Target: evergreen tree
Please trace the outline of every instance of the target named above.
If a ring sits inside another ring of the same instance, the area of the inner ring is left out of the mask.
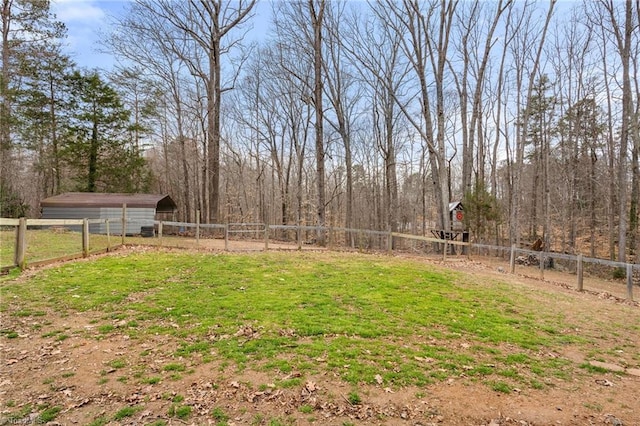
[[[130,127],[130,112],[125,109],[120,98],[114,89],[104,82],[97,72],[82,73],[77,71],[68,77],[70,101],[72,112],[65,136],[65,160],[75,173],[76,190],[91,192],[136,192],[145,191],[149,185],[149,173],[144,171],[146,163],[138,151],[129,143]]]
[[[25,65],[25,70],[28,77],[23,85],[23,89],[18,93],[16,119],[23,146],[33,153],[33,167],[38,179],[40,194],[45,197],[60,193],[63,188],[63,165],[61,161],[60,133],[68,121],[70,107],[66,87],[66,78],[74,65],[68,56],[61,53],[59,44],[44,46],[48,49],[41,52],[41,59],[37,64],[33,63]]]
[[[474,236],[476,241],[482,241],[486,236],[492,225],[494,226],[498,225],[501,219],[501,214],[499,204],[497,198],[488,191],[483,183],[478,181],[472,191],[466,191],[463,202],[465,213],[465,223]]]
[[[22,89],[22,84],[29,78],[28,71],[32,65],[40,62],[46,45],[65,36],[65,26],[56,20],[50,11],[50,2],[46,0],[0,0],[1,39],[0,48],[0,201],[3,211],[19,212],[24,211],[25,206],[21,196],[18,196],[15,183],[20,179],[19,172],[22,166],[14,162],[14,151],[19,141],[16,132],[18,122],[15,112],[17,107],[18,95]]]
[[[546,94],[553,86],[547,75],[542,75],[534,84],[531,96],[527,102],[526,113],[528,118],[527,123],[525,147],[528,147],[527,156],[531,165],[531,188],[530,225],[529,234],[532,239],[538,238],[538,228],[540,217],[544,218],[543,233],[545,241],[545,247],[549,247],[549,218],[548,214],[549,208],[549,162],[551,147],[551,136],[553,128],[552,124],[554,115],[555,98]],[[538,201],[542,201],[541,206]]]

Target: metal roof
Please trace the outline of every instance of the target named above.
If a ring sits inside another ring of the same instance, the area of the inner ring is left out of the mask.
[[[50,197],[41,201],[41,207],[120,207],[124,204],[132,208],[155,208],[157,213],[174,212],[178,207],[169,195],[145,194],[105,193],[93,193],[71,192]]]
[[[463,208],[462,203],[459,201],[449,202],[449,210],[450,212],[458,208],[459,205],[461,207],[459,208],[463,210]]]

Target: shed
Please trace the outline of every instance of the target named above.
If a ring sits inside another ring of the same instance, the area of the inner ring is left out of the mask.
[[[177,210],[177,206],[169,195],[142,194],[102,193],[93,193],[71,192],[50,197],[41,201],[42,219],[109,219],[109,233],[120,234],[122,230],[123,205],[126,205],[126,234],[140,234],[142,227],[153,226],[157,215],[171,215]],[[106,234],[106,227],[105,223],[90,224],[90,233]]]
[[[464,224],[464,207],[460,201],[457,201],[449,203],[449,209],[451,228],[452,231],[462,231],[465,229]]]

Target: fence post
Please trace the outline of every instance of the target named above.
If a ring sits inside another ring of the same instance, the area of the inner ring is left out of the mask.
[[[302,233],[300,225],[298,223],[297,228],[297,238],[298,250],[302,250]]]
[[[390,230],[388,234],[387,241],[387,250],[389,255],[392,255],[393,253],[393,234],[391,230]]]
[[[229,226],[230,225],[226,224],[224,226],[224,239],[225,251],[228,251],[229,249]]]
[[[121,235],[121,244],[123,245],[125,244],[126,228],[126,210],[127,208],[126,203],[122,205],[122,215],[121,222],[122,220],[121,226],[122,224]]]
[[[540,252],[539,261],[540,280],[544,280],[544,252]]]
[[[27,225],[26,218],[20,217],[18,226],[16,230],[16,242],[14,260],[14,264],[18,266],[23,271],[26,267],[25,257],[26,247],[26,235]]]
[[[330,225],[328,228],[327,226],[328,238],[328,246],[331,251],[333,248],[333,233],[332,228]]]
[[[514,243],[511,247],[510,260],[510,273],[513,274],[515,273],[515,255],[516,247]]]
[[[197,210],[196,213],[196,247],[199,248],[200,230],[200,210]]]
[[[83,219],[82,234],[82,249],[83,257],[88,257],[89,253],[89,222],[87,218]]]
[[[106,232],[107,238],[107,247],[106,249],[108,253],[110,250],[110,222],[108,218],[106,218],[105,221]]]
[[[158,230],[159,246],[162,246],[163,227],[163,221],[159,221]]]
[[[633,271],[632,264],[627,264],[626,276],[627,280],[627,296],[628,300],[633,301]]]
[[[582,254],[578,254],[577,259],[577,290],[580,292],[584,291],[583,290],[583,256]]]
[[[264,230],[264,250],[267,251],[268,251],[269,239],[269,224],[267,223],[265,223]]]
[[[448,242],[446,238],[444,239],[443,252],[443,261],[446,261],[448,248]]]

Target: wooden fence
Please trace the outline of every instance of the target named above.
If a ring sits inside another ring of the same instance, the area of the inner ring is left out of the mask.
[[[540,278],[544,279],[545,266],[549,259],[575,262],[576,288],[581,292],[584,288],[584,265],[590,263],[623,270],[626,277],[626,298],[633,301],[633,280],[634,270],[640,271],[640,264],[633,264],[586,257],[581,254],[575,255],[551,252],[539,252],[513,246],[507,247],[439,239],[430,237],[402,233],[335,227],[329,227],[286,225],[273,225],[261,223],[243,223],[209,224],[163,221],[155,221],[157,245],[171,245],[164,232],[169,228],[193,231],[178,233],[195,239],[195,247],[199,246],[204,233],[211,237],[224,239],[224,250],[230,250],[230,241],[247,236],[253,241],[263,241],[263,250],[270,250],[270,245],[285,240],[289,243],[294,243],[293,248],[301,250],[308,236],[323,236],[324,243],[329,249],[343,247],[382,251],[390,254],[402,250],[401,243],[414,242],[423,244],[416,252],[436,254],[445,260],[455,252],[451,247],[459,247],[464,256],[470,257],[473,250],[493,252],[509,258],[509,273],[515,273],[518,256],[537,259],[539,268]],[[64,258],[86,257],[90,254],[89,245],[90,240],[89,225],[96,223],[105,223],[107,242],[105,252],[125,243],[125,234],[121,231],[119,244],[113,244],[109,230],[109,219],[8,219],[0,218],[0,228],[15,227],[15,247],[12,265],[2,265],[4,270],[10,267],[26,268],[28,263],[26,257],[26,232],[28,227],[74,227],[81,228],[82,252]],[[123,217],[120,229],[126,229],[127,220]],[[312,238],[311,245],[317,241]],[[277,232],[279,239],[274,238]]]

